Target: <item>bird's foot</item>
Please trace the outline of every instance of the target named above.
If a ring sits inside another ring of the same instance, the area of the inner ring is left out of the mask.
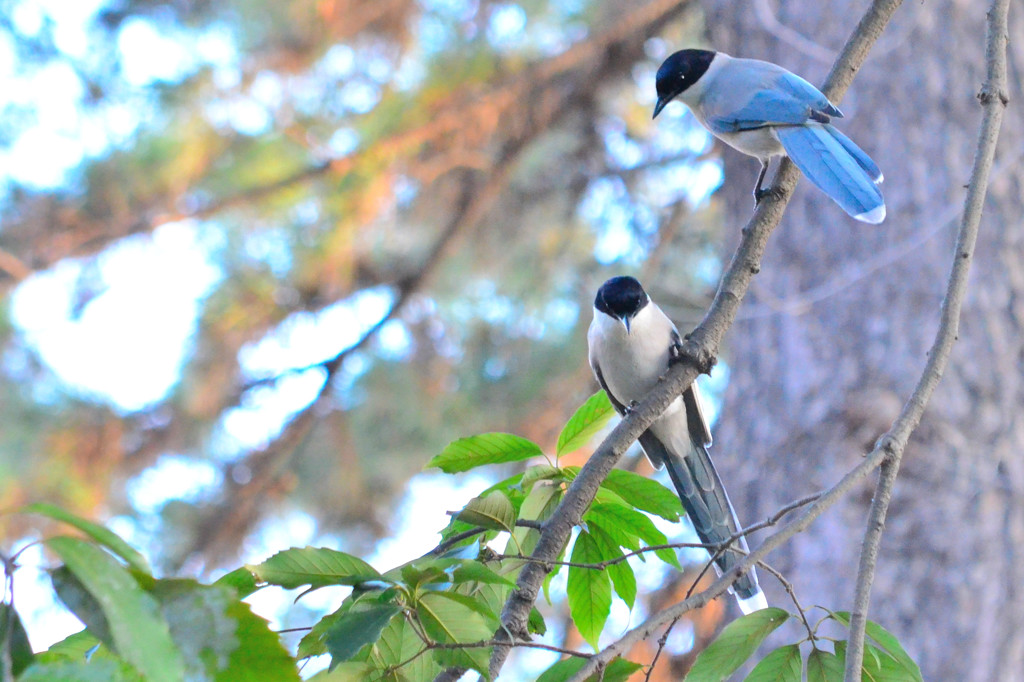
[[[684,358],[684,354],[682,342],[677,339],[669,346],[669,365],[671,365],[679,362]]]
[[[758,188],[754,190],[753,194],[755,206],[755,211],[763,200],[769,197],[780,198],[781,194],[781,191],[775,187],[771,187],[767,188]]]
[[[635,400],[631,400],[629,404],[624,406],[624,416],[628,416],[630,414],[638,407],[639,407],[639,403]]]

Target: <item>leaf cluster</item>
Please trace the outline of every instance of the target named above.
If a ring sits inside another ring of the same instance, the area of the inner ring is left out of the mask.
[[[74,527],[84,536],[56,535],[43,543],[62,563],[49,573],[59,599],[87,628],[39,653],[33,653],[19,615],[9,603],[0,608],[0,642],[11,655],[3,657],[5,679],[86,681],[297,680],[301,661],[328,655],[329,667],[311,680],[426,682],[448,668],[475,670],[488,680],[491,651],[502,628],[499,615],[538,540],[543,523],[549,518],[580,469],[561,465],[561,457],[585,445],[605,425],[614,411],[601,391],[579,408],[563,429],[552,457],[537,444],[512,434],[488,433],[454,441],[427,464],[454,475],[482,466],[533,461],[523,471],[494,484],[456,512],[441,533],[441,544],[425,555],[383,573],[356,556],[330,548],[307,547],[282,550],[261,563],[242,566],[209,585],[190,579],[156,578],[144,556],[111,531],[51,505],[37,504],[22,509]],[[675,494],[656,482],[629,471],[613,470],[602,484],[573,541],[549,567],[543,590],[550,601],[551,580],[567,567],[566,595],[571,619],[586,642],[597,652],[614,596],[633,609],[638,591],[634,565],[650,554],[680,570],[674,547],[650,517],[679,522],[683,511]],[[310,592],[334,585],[351,588],[338,607],[309,628],[291,655],[265,620],[253,614],[243,599],[269,585]],[[829,620],[848,627],[849,613],[828,612],[803,641],[774,649],[753,668],[747,680],[842,680],[846,642],[833,639],[833,652],[822,650],[818,627]],[[772,632],[794,616],[779,608],[767,608],[734,621],[697,659],[687,680],[725,680],[745,663]],[[920,671],[890,632],[871,622],[863,679],[921,681]],[[570,679],[591,654],[578,651],[548,668],[538,679],[547,682]],[[626,680],[643,665],[619,658],[604,668],[602,680]],[[529,621],[530,633],[544,635],[547,624],[535,606]],[[561,649],[531,642],[514,642],[521,646]],[[812,647],[805,661],[799,648],[808,641]]]

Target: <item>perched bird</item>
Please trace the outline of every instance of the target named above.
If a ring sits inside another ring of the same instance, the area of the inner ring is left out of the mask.
[[[632,277],[615,277],[604,283],[596,294],[594,316],[588,335],[590,365],[599,383],[618,412],[623,415],[652,389],[673,360],[679,357],[680,338],[675,326],[658,306],[652,302],[640,283]],[[703,413],[697,385],[693,383],[638,440],[654,468],[666,467],[682,503],[701,541],[706,544],[720,544],[739,530],[737,518],[707,450],[713,440]],[[755,570],[751,568],[732,587],[745,614],[768,606],[759,586]],[[741,560],[749,549],[745,539],[741,536],[730,545],[740,551],[726,550],[715,559],[719,572],[727,572]]]
[[[724,53],[697,49],[686,49],[670,55],[659,68],[656,79],[658,100],[654,110],[654,118],[676,96],[688,106],[702,125],[714,135],[732,147],[761,161],[762,167],[754,190],[755,202],[764,197],[761,188],[771,157],[786,154],[810,180],[857,220],[875,224],[883,222],[886,212],[883,198],[877,186],[884,179],[881,171],[868,155],[830,123],[831,118],[844,116],[814,85],[779,66],[760,60],[734,58]]]

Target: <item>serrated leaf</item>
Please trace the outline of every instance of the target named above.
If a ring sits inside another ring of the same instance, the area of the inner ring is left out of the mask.
[[[542,455],[542,450],[538,445],[527,439],[509,433],[487,433],[456,440],[449,444],[442,452],[431,459],[424,468],[436,467],[449,474],[467,471],[484,465],[520,461]]]
[[[21,673],[34,660],[33,651],[18,613],[8,603],[0,603],[0,642],[7,644],[6,656],[0,656],[0,679],[12,679]]]
[[[256,578],[253,574],[247,567],[243,566],[225,574],[215,581],[214,585],[226,586],[234,590],[239,599],[245,598],[260,589]]]
[[[798,645],[787,645],[774,650],[767,655],[752,669],[749,675],[745,678],[745,682],[802,682],[802,659]]]
[[[465,605],[454,600],[444,593],[432,592],[423,595],[416,605],[416,613],[426,633],[432,640],[442,643],[471,643],[489,640],[493,633],[482,616]],[[435,657],[442,665],[471,668],[487,676],[490,647],[458,649],[435,649]]]
[[[753,654],[768,635],[780,626],[789,618],[789,614],[782,609],[770,607],[742,616],[725,627],[719,635],[705,650],[700,653],[686,678],[690,682],[721,682],[741,666]]]
[[[636,508],[650,513],[670,521],[676,522],[683,516],[682,506],[675,492],[670,490],[656,481],[632,472],[614,468],[600,486],[617,494],[629,504]]]
[[[345,615],[352,605],[351,600],[347,600],[337,610],[322,617],[301,639],[297,648],[296,659],[302,659],[327,653],[327,648],[325,640],[327,631],[340,619]]]
[[[248,682],[301,682],[294,661],[282,645],[279,635],[271,630],[267,621],[253,613],[246,602],[233,601],[228,606],[226,614],[236,622],[236,634],[239,644],[231,654],[227,667],[217,674],[214,682],[235,682],[242,679]]]
[[[637,585],[634,571],[626,559],[609,565],[606,569],[611,580],[615,592],[632,611],[634,605],[637,589]],[[624,556],[618,545],[599,527],[595,525],[590,527],[590,534],[601,546],[601,553],[607,558],[604,560],[613,560]]]
[[[152,682],[175,682],[185,679],[184,662],[171,637],[168,626],[159,612],[157,602],[141,589],[128,570],[102,549],[90,543],[71,537],[59,536],[47,540],[45,544],[63,560],[66,568],[81,584],[101,609],[108,627],[113,648]]]
[[[326,548],[307,547],[303,548],[293,548],[279,552],[260,564],[245,567],[262,582],[292,589],[305,585],[315,588],[331,585],[355,585],[370,580],[379,579],[383,576],[362,559],[346,553]]]
[[[459,520],[472,525],[501,531],[512,532],[516,521],[516,512],[511,502],[503,491],[494,491],[485,496],[473,498],[456,516]]]
[[[479,497],[484,497],[497,490],[504,492],[509,498],[519,515],[520,507],[525,496],[519,489],[522,484],[523,473],[518,473],[491,486],[480,493]],[[442,541],[446,541],[459,533],[470,530],[475,527],[453,517],[449,523],[441,532]],[[477,542],[478,538],[474,537],[465,540],[464,544]],[[458,547],[462,545],[454,545]]]
[[[862,679],[866,682],[913,682],[914,678],[910,671],[906,670],[900,663],[884,651],[866,643],[862,667]]]
[[[584,682],[626,682],[634,672],[643,667],[641,664],[617,657],[607,667],[602,675],[598,674],[592,675]],[[562,660],[554,664],[537,678],[537,682],[564,682],[569,679],[581,669],[587,661],[583,658],[575,657]]]
[[[490,605],[483,600],[477,599],[470,596],[454,592],[439,592],[446,598],[458,602],[483,617],[491,635],[499,626],[500,622],[496,610],[492,609]]]
[[[573,415],[560,433],[556,449],[556,458],[583,447],[599,431],[604,427],[615,412],[605,392],[601,390],[593,394]]]
[[[845,672],[843,662],[835,654],[815,648],[811,652],[807,661],[807,682],[843,682]]]
[[[239,598],[230,587],[202,585],[195,580],[181,579],[157,580],[150,592],[159,601],[161,613],[167,623],[174,643],[183,655],[187,680],[212,679],[218,674],[228,669],[231,655],[242,644],[236,636],[237,622],[228,615],[229,607]]]
[[[499,584],[514,587],[515,583],[493,571],[482,563],[474,560],[463,560],[454,570],[452,575],[453,583],[460,584],[467,582],[474,582],[482,584]]]
[[[921,672],[918,666],[903,648],[896,637],[876,622],[868,620],[864,632],[877,644],[910,675],[909,679],[919,682],[923,680]],[[835,619],[849,628],[851,615],[846,611],[839,611],[831,614]]]
[[[545,463],[528,467],[522,474],[521,484],[524,489],[528,491],[536,481],[545,480],[559,479],[563,477],[563,471],[559,468]]]
[[[641,545],[639,537],[630,525],[623,522],[618,515],[605,513],[601,508],[596,509],[592,506],[583,517],[588,529],[593,530],[598,530],[606,536],[609,541],[617,546],[625,548],[630,551],[637,551]],[[643,554],[638,556],[643,561]]]
[[[442,669],[431,655],[419,655],[426,646],[411,624],[404,617],[392,619],[384,629],[376,643],[357,658],[373,664],[378,671],[389,669],[404,664],[391,675],[378,679],[389,680],[401,679],[410,682],[431,682]]]
[[[348,660],[365,645],[376,642],[384,628],[395,615],[402,611],[398,606],[391,604],[368,604],[362,607],[350,609],[334,622],[327,631],[324,638],[328,651],[332,657],[332,669],[338,663]]]
[[[598,523],[603,527],[612,525],[610,519],[614,519],[616,524],[624,533],[638,537],[649,546],[654,546],[668,544],[668,538],[654,524],[652,520],[644,514],[622,505],[606,503],[595,503],[583,518],[588,519],[595,516],[599,519]],[[676,568],[682,570],[675,552],[669,548],[663,548],[652,552],[663,561]]]
[[[117,535],[105,527],[77,516],[54,505],[43,503],[36,503],[20,508],[22,513],[38,514],[70,525],[81,531],[125,561],[132,568],[146,575],[151,575],[152,571],[145,557]]]
[[[611,583],[607,571],[570,566],[568,574],[567,594],[571,617],[582,637],[597,651],[599,637],[610,612],[611,600]],[[604,560],[600,546],[587,531],[581,531],[577,537],[572,550],[571,559],[573,563],[593,564]]]
[[[38,659],[50,662],[61,660],[85,660],[96,653],[98,649],[105,649],[99,639],[86,629],[73,634],[52,645],[45,651],[37,655]]]
[[[524,501],[520,509],[520,518],[528,520],[543,521],[547,519],[560,502],[563,493],[559,486],[548,483],[537,483],[532,489]],[[540,536],[540,532],[536,529],[523,527],[516,527],[506,548],[507,553],[521,552],[524,556],[531,554]],[[517,567],[521,565],[513,562],[510,566]]]

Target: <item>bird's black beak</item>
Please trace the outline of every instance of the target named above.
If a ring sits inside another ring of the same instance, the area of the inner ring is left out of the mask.
[[[630,324],[631,318],[627,316],[620,318],[620,320],[624,326],[628,335],[630,332]]]
[[[652,119],[656,118],[662,110],[671,100],[672,98],[660,97],[657,102],[655,106],[653,114]]]

